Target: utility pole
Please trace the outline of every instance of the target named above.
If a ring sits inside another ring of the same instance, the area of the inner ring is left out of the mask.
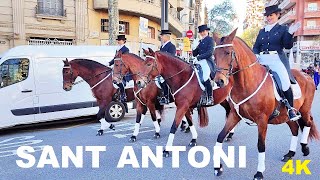
[[[108,29],[109,33],[109,45],[116,45],[116,39],[119,32],[119,15],[118,4],[118,0],[108,0],[108,15],[109,25]]]
[[[161,29],[164,30],[169,30],[168,17],[168,4],[169,6],[168,0],[161,0]]]

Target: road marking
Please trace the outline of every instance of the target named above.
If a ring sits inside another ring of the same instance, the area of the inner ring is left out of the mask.
[[[132,133],[127,133],[129,134],[114,134],[113,136],[117,138],[126,138],[128,136],[132,135]],[[156,130],[152,129],[150,130],[140,131],[139,134],[142,134],[143,133],[155,131]]]

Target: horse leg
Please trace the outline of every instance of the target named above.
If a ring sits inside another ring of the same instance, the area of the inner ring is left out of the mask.
[[[239,116],[237,115],[235,111],[233,111],[228,115],[226,123],[224,127],[220,133],[219,133],[215,147],[220,147],[222,150],[222,144],[225,138],[231,129],[233,129],[240,120]],[[216,176],[220,176],[221,175],[223,170],[222,165],[221,163],[220,166],[221,167],[214,167],[214,173]]]
[[[160,130],[159,121],[157,119],[157,109],[156,111],[154,103],[149,103],[148,106],[150,113],[155,129],[155,133],[154,138],[156,139],[160,138]]]
[[[97,120],[99,120],[101,125],[100,128],[97,133],[96,136],[102,136],[104,132],[105,129],[109,128],[113,130],[115,130],[115,126],[112,124],[108,123],[105,119],[105,112],[107,103],[105,102],[98,102],[99,104],[99,110],[96,116],[97,116]]]
[[[175,116],[174,121],[170,130],[170,133],[167,142],[166,147],[171,146],[173,146],[173,142],[175,134],[179,125],[180,124],[183,117],[186,113],[188,110],[188,104],[186,103],[182,105],[184,106],[177,106],[177,108]],[[169,152],[165,149],[163,152],[163,156],[165,157],[169,157]]]
[[[227,119],[230,113],[231,109],[231,108],[227,100],[225,100],[221,103],[220,104],[223,108],[224,106],[224,108],[226,112],[226,122],[227,120]],[[232,138],[234,134],[235,128],[235,127],[232,129],[231,129],[227,136],[225,140],[227,142],[231,141]]]
[[[258,163],[257,172],[254,176],[254,180],[262,180],[263,178],[263,173],[265,170],[265,142],[267,130],[267,117],[262,117],[258,118],[260,123],[256,124],[258,125],[258,145],[257,143],[259,153],[258,158]]]
[[[296,122],[290,121],[287,122],[287,123],[290,128],[292,135],[291,139],[290,148],[288,153],[284,155],[281,161],[286,162],[294,157],[296,151],[298,139],[299,127],[299,126]]]
[[[302,134],[300,142],[301,148],[303,155],[304,156],[308,156],[310,152],[308,145],[308,140],[310,132],[312,125],[313,122],[310,120],[313,119],[313,118],[311,114],[310,110],[307,112],[301,111],[301,116],[302,116],[298,121],[299,124],[302,131]]]
[[[186,118],[188,123],[189,127],[188,127],[192,134],[192,139],[190,143],[189,144],[190,147],[193,147],[197,145],[197,139],[198,135],[194,125],[192,121],[192,116],[190,111],[189,109],[185,115]]]
[[[186,133],[189,133],[190,131],[190,124],[187,117],[185,115],[182,120],[181,127],[180,125],[181,131],[182,131]]]
[[[137,109],[136,121],[134,129],[133,135],[130,137],[129,142],[135,142],[136,140],[136,138],[139,133],[139,129],[141,125],[141,119],[143,120],[145,116],[147,109],[147,107],[143,105],[139,102],[137,102],[136,111]]]

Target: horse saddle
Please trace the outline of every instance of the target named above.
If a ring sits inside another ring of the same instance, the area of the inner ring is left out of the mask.
[[[204,83],[209,79],[210,75],[210,69],[208,65],[207,66],[206,72],[203,71],[204,67],[200,65],[202,64],[195,63],[193,68],[197,77],[200,88],[204,91],[205,91],[205,87]],[[211,81],[212,86],[213,90],[217,89],[219,88],[215,82]]]
[[[283,92],[282,85],[280,79],[280,78],[277,73],[273,71],[268,68],[270,74],[272,78],[273,84],[274,94],[277,101],[281,101],[282,100],[282,96]],[[294,83],[296,84],[291,84],[291,86],[293,93],[294,99],[298,99],[302,97],[301,89],[298,83]]]

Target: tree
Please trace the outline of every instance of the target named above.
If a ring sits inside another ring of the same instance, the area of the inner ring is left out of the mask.
[[[247,28],[243,33],[241,36],[242,39],[247,43],[249,47],[253,48],[253,46],[255,42],[260,29],[259,27],[255,27],[251,28]]]
[[[109,28],[108,30],[109,34],[109,45],[116,45],[116,39],[119,32],[119,15],[118,4],[118,0],[108,0],[108,4]]]
[[[236,12],[235,11],[232,5],[231,0],[224,0],[224,1],[216,5],[210,10],[209,15],[209,25],[212,31],[217,33],[221,35],[226,35],[232,31],[233,29],[233,23],[237,18]]]
[[[208,24],[209,20],[208,19],[208,9],[206,4],[205,3],[204,10],[204,14],[205,12],[204,17],[204,24]]]

